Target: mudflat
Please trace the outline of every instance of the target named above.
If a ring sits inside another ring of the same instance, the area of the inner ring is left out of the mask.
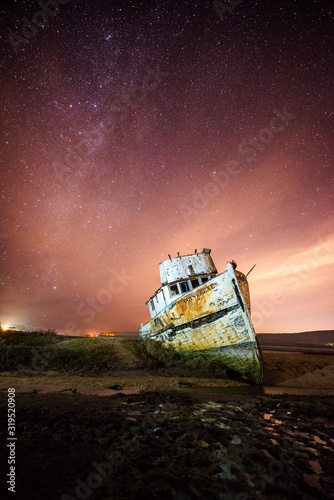
[[[23,379],[19,372],[4,372],[1,377],[0,411],[2,443],[7,439],[7,387],[16,387],[16,472],[15,498],[20,500],[87,499],[231,499],[242,500],[250,498],[275,499],[302,498],[307,500],[334,498],[334,477],[333,430],[334,412],[333,355],[264,351],[265,386],[280,388],[281,394],[267,394],[242,382],[204,376],[175,376],[170,369],[119,371],[99,377],[86,377],[67,373],[39,372]],[[8,472],[8,448],[1,446],[1,494],[8,493],[5,476]],[[298,388],[310,388],[314,394],[306,396],[298,394]],[[118,383],[123,389],[107,389]],[[283,394],[294,387],[296,394]]]

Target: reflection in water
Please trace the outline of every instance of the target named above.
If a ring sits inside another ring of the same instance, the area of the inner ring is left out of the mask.
[[[162,387],[162,390],[183,392],[187,393],[196,394],[214,395],[221,394],[229,394],[233,395],[238,394],[261,395],[265,394],[263,386],[252,385],[246,386],[229,386],[225,387],[203,386],[196,386],[191,387],[177,386],[170,386]]]
[[[322,439],[317,436],[314,436],[314,438],[315,442],[321,444],[326,445],[326,442],[322,440]]]
[[[274,409],[269,412],[263,414],[263,418],[266,423],[265,426],[266,430],[271,432],[272,436],[279,436],[280,438],[283,432],[286,436],[293,436],[294,441],[300,448],[300,450],[305,457],[309,456],[308,464],[309,468],[308,472],[303,473],[303,478],[307,485],[316,489],[320,489],[319,479],[325,471],[319,461],[323,455],[325,450],[331,450],[326,441],[311,432],[307,432],[299,431],[300,426],[288,424],[291,418],[292,412],[290,411],[285,412],[284,408],[280,408],[280,403],[278,403]],[[281,446],[277,439],[272,438],[270,439],[274,446]],[[275,432],[277,424],[280,426],[280,432],[279,434]],[[280,419],[274,417],[279,413]],[[300,422],[300,417],[296,419]],[[289,429],[290,425],[293,429]]]
[[[323,472],[323,469],[320,464],[318,460],[313,460],[309,462],[309,463],[311,467],[316,474],[319,474]]]
[[[233,395],[237,394],[260,395],[268,394],[271,395],[281,395],[285,394],[292,395],[306,395],[329,396],[334,395],[334,390],[325,390],[301,388],[270,386],[260,386],[254,385],[218,387],[206,386],[201,386],[185,387],[172,385],[174,386],[171,386],[162,387],[161,390],[187,392],[210,395],[223,394],[229,394]]]

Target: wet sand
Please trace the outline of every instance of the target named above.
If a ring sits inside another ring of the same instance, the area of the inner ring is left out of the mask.
[[[319,396],[321,380],[327,391],[334,391],[334,355],[264,352],[265,385],[284,391],[312,390],[314,394],[306,396],[295,394],[263,394],[259,388],[234,381],[193,377],[179,378],[167,373],[146,372],[116,373],[104,381],[94,378],[68,378],[65,385],[50,383],[39,373],[39,383],[31,377],[24,384],[20,393],[17,376],[8,374],[0,378],[1,387],[16,386],[16,498],[20,500],[87,499],[237,499],[334,499],[334,471],[333,437],[334,405],[332,396]],[[0,391],[2,444],[7,438],[6,392]],[[1,467],[1,493],[6,491],[3,472],[7,470],[8,449],[2,446],[0,451]],[[105,381],[125,384],[122,391],[106,389]],[[194,387],[179,385],[178,382],[192,382]],[[142,391],[154,383],[156,390]]]

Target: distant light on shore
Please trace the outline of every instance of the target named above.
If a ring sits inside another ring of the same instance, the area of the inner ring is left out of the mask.
[[[7,325],[0,325],[0,330],[5,331],[16,331],[16,328],[12,326],[10,326],[6,324]]]

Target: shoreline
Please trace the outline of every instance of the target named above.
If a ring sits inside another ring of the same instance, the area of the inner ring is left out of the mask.
[[[256,386],[250,385],[243,381],[224,378],[204,376],[197,369],[192,376],[175,373],[172,367],[145,370],[141,369],[116,370],[106,374],[86,376],[76,372],[32,370],[25,372],[3,372],[0,376],[0,390],[3,391],[6,387],[15,386],[18,391],[28,392],[33,390],[41,392],[54,392],[74,390],[83,394],[92,394],[109,395],[119,392],[107,388],[116,385],[122,386],[124,393],[132,393],[158,390],[171,391],[175,390],[180,391],[184,390],[193,393],[197,390],[204,390],[215,393],[220,391],[255,394],[273,394],[282,393],[285,389],[292,394],[292,388],[296,389],[295,393],[299,395],[298,389],[308,390],[309,394],[313,393],[318,394],[320,389],[329,395],[334,389],[334,353],[328,354],[295,352],[291,351],[263,350],[264,380],[262,386]]]

